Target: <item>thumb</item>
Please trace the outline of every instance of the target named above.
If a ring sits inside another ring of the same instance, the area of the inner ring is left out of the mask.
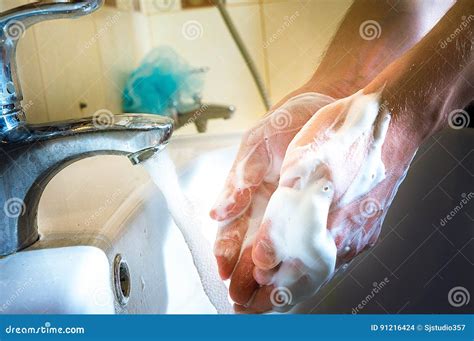
[[[275,250],[274,244],[271,239],[269,232],[271,228],[271,220],[265,220],[260,227],[255,239],[252,252],[252,257],[253,261],[257,268],[264,270],[269,270],[275,267],[279,264],[281,260],[278,256]]]

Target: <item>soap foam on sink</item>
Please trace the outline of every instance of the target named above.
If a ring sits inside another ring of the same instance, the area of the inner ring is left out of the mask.
[[[166,199],[169,210],[176,224],[180,230],[191,253],[204,290],[209,299],[219,314],[232,314],[233,310],[228,299],[228,291],[225,285],[219,277],[216,261],[212,252],[212,248],[201,232],[203,224],[200,216],[193,204],[183,193],[179,184],[174,164],[166,151],[163,151],[142,164],[146,169],[154,182],[161,191]]]

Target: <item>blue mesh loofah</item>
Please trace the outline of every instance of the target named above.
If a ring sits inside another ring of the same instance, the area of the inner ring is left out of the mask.
[[[202,70],[193,68],[170,47],[165,46],[156,48],[149,53],[138,68],[132,72],[127,81],[123,94],[123,111],[131,113],[151,113],[165,115],[170,113],[169,108],[184,102],[191,102],[201,93],[203,86],[203,75]]]

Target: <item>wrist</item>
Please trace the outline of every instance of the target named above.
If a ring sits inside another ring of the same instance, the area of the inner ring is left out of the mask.
[[[341,77],[336,81],[328,81],[322,77],[320,78],[315,77],[303,86],[302,89],[308,91],[320,93],[331,97],[335,99],[339,99],[347,97],[353,94],[363,87],[360,87],[352,81],[348,81]]]
[[[312,80],[304,84],[304,85],[290,93],[278,102],[271,107],[270,111],[272,111],[279,107],[283,104],[289,99],[301,94],[306,93],[316,93],[328,96],[336,100],[351,95],[361,89],[351,85],[351,84],[340,81],[331,83],[323,81],[317,81],[316,79],[312,79]]]
[[[392,115],[392,121],[406,132],[407,137],[415,143],[421,142],[447,125],[449,113],[456,109],[461,109],[472,100],[472,87],[468,80],[472,78],[474,67],[472,63],[473,57],[473,29],[472,24],[467,22],[468,18],[472,18],[472,5],[461,1],[454,6],[437,26],[418,44],[401,57],[391,64],[364,89],[366,93],[378,91],[382,91],[381,102]],[[449,36],[451,46],[444,46],[442,42]]]

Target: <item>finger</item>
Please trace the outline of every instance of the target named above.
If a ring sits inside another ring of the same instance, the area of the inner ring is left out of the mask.
[[[232,183],[228,183],[214,205],[210,213],[210,217],[215,220],[219,221],[223,221],[233,219],[244,212],[249,206],[251,202],[253,191],[256,189],[252,187],[246,188],[236,188]]]
[[[234,304],[233,309],[234,307],[234,312],[237,314],[259,314],[261,313],[252,309],[250,309],[244,306],[236,304]]]
[[[263,286],[264,285],[268,285],[272,284],[273,278],[273,277],[277,271],[277,268],[269,270],[263,270],[256,267],[254,269],[253,275],[258,284]]]
[[[251,248],[249,247],[244,249],[240,258],[232,274],[230,286],[229,291],[230,296],[234,302],[240,305],[244,305],[248,303],[254,293],[254,291],[258,288],[258,284],[253,277],[253,273],[254,265],[252,261],[251,254]]]
[[[274,190],[275,186],[271,184],[262,183],[258,190],[254,194],[252,202],[250,206],[243,214],[226,225],[220,226],[218,230],[214,251],[218,264],[220,274],[223,279],[229,279],[239,258],[242,245],[245,239],[250,246],[254,239],[255,234],[259,227],[268,202]]]
[[[253,246],[252,257],[254,264],[259,268],[263,270],[269,270],[277,266],[281,262],[275,250],[274,245],[269,234],[271,226],[271,220],[265,220],[260,227],[258,232]]]
[[[240,217],[232,221],[228,224],[224,226],[219,226],[214,247],[214,254],[216,258],[220,276],[224,281],[230,277],[239,258],[242,244],[248,228],[250,211],[247,211]]]
[[[252,145],[247,145],[248,135],[242,143],[239,152],[227,179],[224,191],[222,192],[210,213],[211,218],[220,221],[231,219],[236,217],[244,212],[249,206],[252,200],[253,193],[262,182],[270,164],[269,156],[263,138],[259,141]]]
[[[300,302],[302,298],[311,296],[311,284],[306,276],[297,280],[295,284],[289,287],[281,287],[274,285],[261,286],[255,293],[251,301],[244,307],[239,307],[239,311],[247,310],[247,313],[264,313],[272,310],[280,312],[286,312],[293,308],[296,303]],[[303,292],[303,297],[298,295]]]
[[[245,306],[245,310],[254,313],[263,313],[271,311],[274,307],[271,298],[274,291],[274,286],[263,286],[258,289],[250,303],[246,306]]]
[[[274,269],[270,271],[254,270],[254,275],[261,276],[272,276],[272,284],[262,286],[256,291],[251,300],[245,307],[239,307],[239,313],[263,313],[272,310],[280,312],[285,312],[290,310],[297,303],[314,293],[314,284],[311,278],[303,268],[303,266],[299,261],[294,260],[281,263],[278,269]]]

